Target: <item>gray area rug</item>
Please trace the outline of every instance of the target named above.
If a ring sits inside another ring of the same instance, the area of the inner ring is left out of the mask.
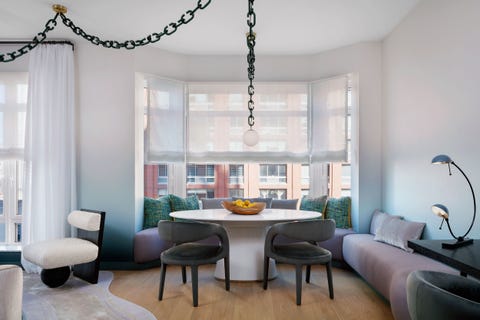
[[[108,271],[100,271],[98,284],[94,285],[72,276],[63,286],[53,289],[46,286],[42,283],[39,274],[24,274],[23,311],[25,320],[67,320],[94,319],[125,320],[156,320],[156,318],[146,309],[128,301],[115,296],[109,292],[108,288],[113,278],[113,273]]]

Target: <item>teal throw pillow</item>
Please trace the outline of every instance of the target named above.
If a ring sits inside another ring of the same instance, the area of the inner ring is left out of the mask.
[[[300,205],[300,210],[304,210],[321,212],[323,214],[325,210],[325,206],[327,201],[327,195],[315,198],[310,198],[306,197],[306,196],[302,197]]]
[[[352,227],[351,222],[351,197],[342,197],[340,198],[332,198],[328,199],[326,207],[325,218],[335,220],[337,228],[347,229]]]
[[[169,215],[171,211],[170,203],[168,195],[157,199],[146,197],[144,199],[144,218],[143,229],[157,227],[159,220],[173,220]]]
[[[185,198],[170,194],[169,196],[170,200],[170,204],[172,212],[176,211],[191,210],[196,210],[200,209],[198,197],[195,195],[189,196]]]

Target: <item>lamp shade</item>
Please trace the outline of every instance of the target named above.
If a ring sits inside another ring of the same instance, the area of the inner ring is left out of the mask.
[[[259,136],[257,132],[251,128],[245,132],[243,137],[244,143],[248,146],[254,146],[258,143],[259,139]]]
[[[448,219],[449,215],[449,212],[447,207],[441,204],[436,204],[432,205],[432,212],[436,215],[445,219]]]
[[[447,155],[438,155],[434,157],[431,162],[433,164],[448,164],[453,162],[449,156]]]

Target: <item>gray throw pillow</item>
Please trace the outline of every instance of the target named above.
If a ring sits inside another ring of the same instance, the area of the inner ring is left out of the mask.
[[[372,216],[370,228],[370,234],[376,235],[376,231],[383,223],[392,219],[402,219],[402,217],[398,215],[391,215],[380,211],[380,210],[376,209],[373,214]]]
[[[392,245],[411,253],[414,250],[408,247],[408,240],[415,240],[419,239],[422,233],[426,223],[415,222],[411,221],[407,221],[400,219],[391,219],[386,221],[385,221],[377,228],[376,233],[374,240]]]
[[[290,209],[294,210],[297,209],[298,199],[273,199],[271,204],[271,208],[274,209]]]
[[[202,208],[203,209],[219,209],[223,208],[222,203],[224,201],[232,201],[232,199],[230,198],[203,198],[202,200],[201,198]]]

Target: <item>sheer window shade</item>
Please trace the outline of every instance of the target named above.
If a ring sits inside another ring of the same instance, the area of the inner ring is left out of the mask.
[[[28,80],[28,73],[8,72],[4,72],[0,74],[0,160],[13,159],[23,160],[25,133],[25,126]]]
[[[188,116],[188,145],[187,160],[193,162],[204,161],[213,162],[264,161],[271,162],[285,161],[294,162],[308,162],[308,84],[304,83],[286,84],[256,84],[254,97],[255,107],[254,113],[255,121],[254,129],[258,131],[261,138],[259,143],[253,147],[246,146],[243,142],[243,134],[248,128],[247,119],[248,115],[247,102],[249,97],[246,89],[247,83],[226,83],[216,84],[194,83],[188,86],[189,99]]]
[[[246,83],[189,83],[186,90],[185,83],[148,76],[146,80],[147,125],[145,132],[145,163],[187,162],[262,162],[266,163],[291,162],[322,162],[346,160],[347,154],[347,91],[348,77],[344,76],[311,83],[259,83],[255,85],[255,108],[254,112],[255,122],[254,128],[260,134],[260,142],[255,147],[248,147],[243,142],[243,134],[248,128],[247,120],[248,112],[247,105],[248,97]],[[188,92],[188,108],[185,103],[185,90]],[[185,108],[187,108],[187,121],[185,125]],[[309,91],[311,95],[309,108]]]
[[[144,93],[146,97],[146,112],[147,122],[145,130],[145,159],[146,163],[183,162],[185,158],[185,87],[184,83],[150,76],[146,77],[146,89]]]
[[[312,90],[312,112],[311,135],[310,139],[311,147],[311,163],[324,162],[347,161],[347,115],[348,111],[347,102],[348,76],[341,76],[334,78],[315,82],[311,84]]]

